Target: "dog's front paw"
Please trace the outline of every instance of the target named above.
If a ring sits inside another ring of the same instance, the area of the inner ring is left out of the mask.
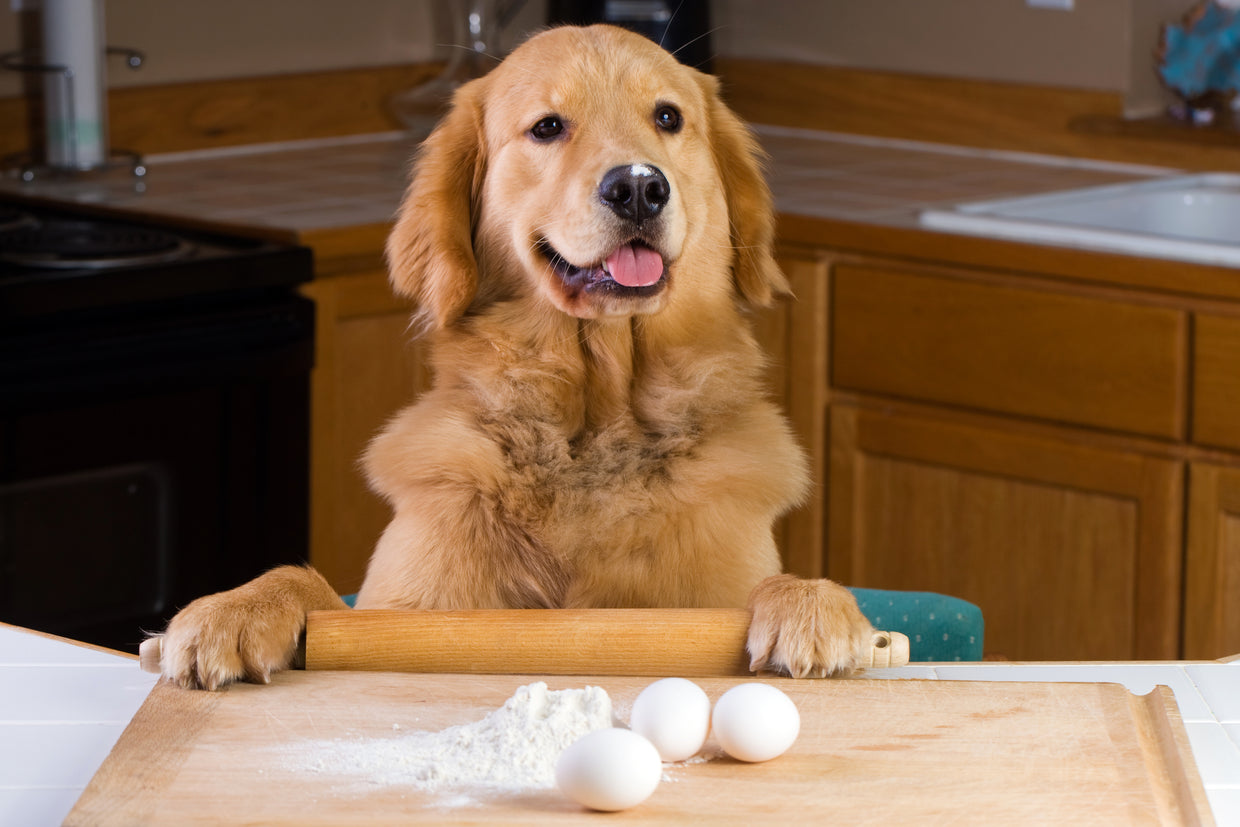
[[[162,637],[160,666],[163,677],[185,688],[215,690],[239,680],[261,683],[269,682],[271,674],[289,667],[296,653],[299,637],[305,621],[304,615],[293,608],[253,603],[229,591],[195,600],[178,613],[169,624]]]
[[[291,667],[295,658],[307,611],[317,608],[344,608],[343,604],[319,574],[308,568],[281,567],[233,590],[197,599],[180,611],[169,624],[160,641],[160,670],[165,678],[183,687],[216,690],[238,680],[268,684],[271,674]]]
[[[854,673],[864,661],[871,646],[874,630],[857,605],[856,599],[849,590],[829,580],[804,580],[791,575],[780,575],[764,579],[750,594],[749,607],[753,614],[746,646],[751,657],[750,670],[787,674],[797,678],[840,676]]]

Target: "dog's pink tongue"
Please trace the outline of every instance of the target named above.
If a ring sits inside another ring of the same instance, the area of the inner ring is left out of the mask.
[[[604,267],[614,281],[626,287],[645,287],[656,283],[662,276],[664,268],[663,261],[659,254],[647,247],[636,244],[629,244],[621,247],[608,256],[604,263]]]

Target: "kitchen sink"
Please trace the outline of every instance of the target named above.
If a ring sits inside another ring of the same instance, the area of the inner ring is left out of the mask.
[[[1240,267],[1240,174],[1207,173],[1154,178],[1129,183],[1061,191],[1034,196],[958,204],[950,208],[926,210],[920,214],[921,225],[935,229],[977,235],[1235,267]]]

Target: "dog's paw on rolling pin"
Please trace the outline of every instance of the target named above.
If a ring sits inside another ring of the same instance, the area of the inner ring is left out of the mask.
[[[755,672],[776,672],[797,678],[843,676],[853,673],[867,662],[875,633],[870,623],[858,608],[854,594],[833,581],[822,579],[807,580],[784,574],[767,578],[758,584],[750,594],[749,607],[753,614],[748,635],[747,648],[751,658],[750,669]]]
[[[185,688],[216,690],[236,681],[268,683],[272,674],[293,665],[308,610],[347,608],[320,574],[308,568],[287,566],[273,570],[238,588],[194,600],[174,617],[163,634],[145,641],[142,651],[144,668],[148,668],[148,654],[153,650],[159,654],[159,669],[164,678]]]

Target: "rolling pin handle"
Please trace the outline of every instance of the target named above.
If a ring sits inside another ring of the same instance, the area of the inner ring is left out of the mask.
[[[907,636],[897,632],[877,631],[873,636],[868,662],[861,665],[871,668],[880,668],[906,665],[909,661],[909,642]]]
[[[139,646],[139,664],[142,671],[155,674],[161,674],[162,644],[162,635],[146,638]]]

